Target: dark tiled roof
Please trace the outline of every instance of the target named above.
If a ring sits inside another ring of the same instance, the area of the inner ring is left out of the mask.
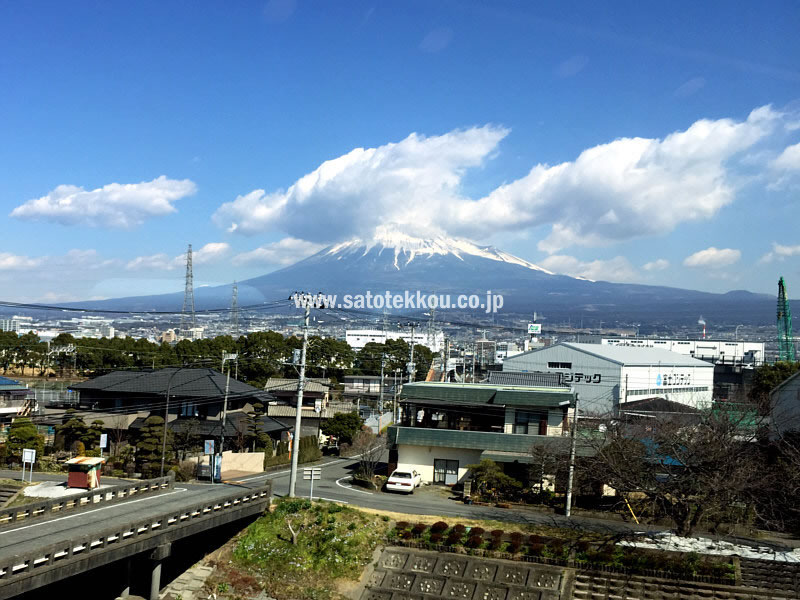
[[[115,371],[69,387],[75,390],[126,394],[124,393],[165,395],[168,385],[170,397],[197,398],[215,398],[224,396],[225,392],[227,375],[210,368],[166,368],[154,371]],[[232,378],[230,382],[229,395],[241,398],[256,398],[263,402],[271,400],[269,393]]]
[[[204,420],[179,418],[168,423],[169,428],[173,433],[190,431],[196,436],[219,436],[221,432],[221,420]],[[229,413],[226,420],[225,437],[233,437],[241,430],[246,430],[246,424],[247,414],[239,412]],[[259,420],[261,432],[268,433],[292,429],[270,417],[263,415]],[[129,430],[140,430],[143,426],[146,418],[138,417],[129,426]]]
[[[646,412],[661,413],[675,413],[698,414],[701,412],[690,406],[678,402],[670,401],[662,397],[650,398],[622,403],[619,407],[619,411],[626,412],[634,411],[640,413]]]
[[[283,378],[270,378],[265,386],[265,390],[271,392],[282,391],[297,392],[299,379]],[[304,392],[313,393],[323,393],[327,392],[330,386],[330,379],[320,379],[306,378],[304,386]]]

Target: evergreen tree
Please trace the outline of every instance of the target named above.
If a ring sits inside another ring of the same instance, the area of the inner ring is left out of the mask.
[[[56,426],[56,436],[59,440],[57,445],[66,449],[70,449],[74,443],[80,441],[85,443],[88,429],[82,417],[78,415],[75,409],[68,409],[62,418],[62,423]]]
[[[150,416],[146,420],[136,439],[136,463],[138,468],[144,475],[153,476],[159,473],[162,454],[162,447],[164,431],[164,419],[159,416]],[[173,453],[173,443],[172,434],[167,428],[165,462],[169,463],[172,459]]]
[[[336,437],[340,444],[344,443],[348,444],[352,443],[353,438],[361,429],[363,425],[363,421],[355,411],[350,413],[337,413],[332,418],[322,422],[320,429],[324,435]]]
[[[14,420],[10,426],[8,436],[8,441],[6,445],[8,457],[16,461],[22,461],[22,449],[35,449],[37,453],[37,460],[40,458],[44,450],[44,436],[39,434],[35,425],[28,417],[21,417]]]

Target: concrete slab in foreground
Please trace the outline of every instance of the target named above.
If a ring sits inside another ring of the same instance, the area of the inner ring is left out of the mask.
[[[565,600],[572,597],[572,578],[567,569],[557,567],[456,554],[447,554],[397,547],[388,547],[381,554],[378,565],[370,575],[360,600],[425,600],[433,598],[451,598],[467,600]]]

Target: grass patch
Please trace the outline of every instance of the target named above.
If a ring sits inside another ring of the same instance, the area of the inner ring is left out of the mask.
[[[286,499],[279,500],[273,511],[261,517],[241,535],[232,553],[234,564],[247,571],[268,594],[280,600],[297,599],[323,600],[343,598],[337,590],[337,579],[358,580],[366,563],[370,562],[374,549],[385,538],[389,523],[378,516],[365,513],[335,503],[319,502],[311,503],[307,500]],[[234,593],[243,593],[250,590],[235,590],[237,581],[229,581]],[[296,544],[292,544],[292,535],[289,524],[296,533]],[[252,588],[252,582],[248,580],[248,587]]]

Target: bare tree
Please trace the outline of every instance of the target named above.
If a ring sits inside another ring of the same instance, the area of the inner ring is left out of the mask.
[[[594,438],[594,456],[591,460],[591,470],[602,480],[620,492],[639,492],[645,496],[658,513],[672,520],[679,535],[690,535],[703,518],[717,527],[721,521],[731,519],[733,510],[751,505],[756,494],[760,493],[763,473],[763,457],[756,439],[755,411],[718,409],[694,414],[655,414],[641,418],[610,421],[603,432],[598,431]]]
[[[386,438],[374,434],[369,428],[365,427],[353,437],[353,442],[351,447],[354,455],[360,457],[359,474],[366,479],[371,481],[375,475],[378,465],[383,457],[386,447]]]

